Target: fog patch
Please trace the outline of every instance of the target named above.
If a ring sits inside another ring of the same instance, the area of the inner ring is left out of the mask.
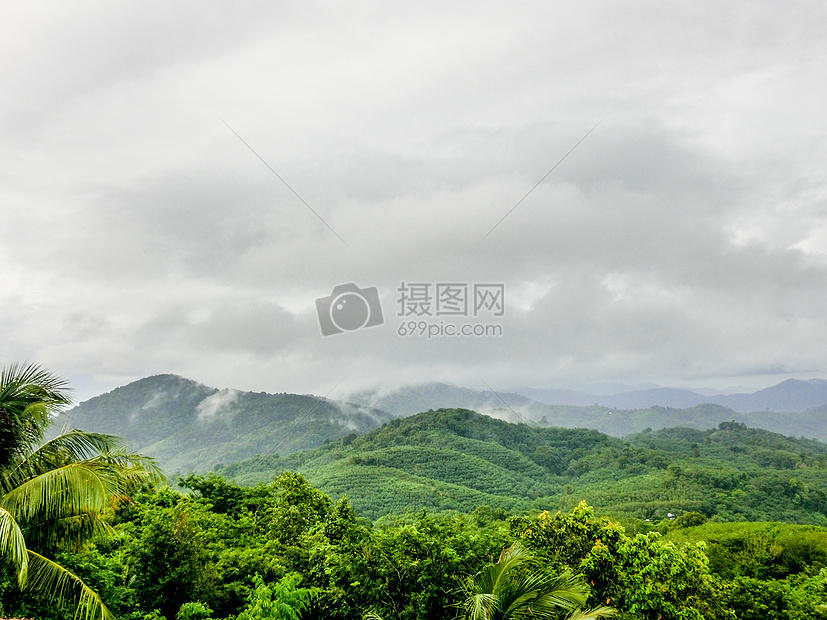
[[[137,408],[131,410],[128,417],[128,422],[132,424],[138,421],[141,417],[141,412],[150,410],[160,405],[165,400],[168,395],[165,390],[155,390],[144,404]]]
[[[232,406],[238,399],[240,391],[232,389],[223,389],[207,397],[200,402],[197,407],[197,417],[199,421],[210,421],[216,419],[221,419],[228,420],[233,417],[231,412]]]

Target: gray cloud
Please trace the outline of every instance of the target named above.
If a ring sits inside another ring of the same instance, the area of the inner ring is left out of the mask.
[[[218,4],[93,6],[44,14],[23,6],[8,11],[0,70],[10,96],[0,116],[0,210],[0,318],[6,326],[2,358],[39,360],[76,381],[82,397],[155,372],[175,372],[222,388],[314,392],[437,380],[484,388],[623,380],[724,386],[738,382],[764,386],[780,377],[825,375],[827,214],[826,123],[821,112],[825,8],[814,2],[798,2],[781,12],[770,2],[620,5],[606,1],[567,7],[534,1],[516,7],[498,2],[389,6],[366,2],[342,6],[325,2],[300,10],[263,2],[230,9]],[[421,339],[397,337],[396,289],[401,281],[505,282],[509,302],[502,338]],[[387,322],[382,326],[323,339],[313,301],[344,281],[379,286]],[[348,243],[343,245],[215,116],[219,113]],[[480,244],[481,237],[603,116],[601,125]]]

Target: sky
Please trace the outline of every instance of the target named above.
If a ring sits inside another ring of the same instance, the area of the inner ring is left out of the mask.
[[[145,376],[172,372],[218,388],[344,396],[355,390],[436,381],[474,388],[554,387],[616,382],[695,387],[767,387],[788,378],[827,377],[827,3],[762,1],[408,2],[142,2],[4,3],[0,13],[0,362],[34,361],[70,380],[80,401]],[[453,326],[471,335],[443,335]]]

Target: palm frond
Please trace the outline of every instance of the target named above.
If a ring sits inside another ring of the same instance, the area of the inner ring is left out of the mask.
[[[99,596],[85,584],[82,580],[66,569],[49,559],[29,550],[29,574],[27,587],[43,593],[50,598],[75,607],[75,618],[81,618],[85,620],[116,620]]]
[[[83,511],[103,512],[109,504],[111,496],[120,496],[124,483],[119,467],[106,463],[85,461],[78,463],[71,463],[46,472],[26,481],[7,492],[0,500],[0,505],[10,512],[19,521],[43,520],[53,518],[60,518]],[[67,515],[67,509],[72,510]]]
[[[13,364],[0,368],[0,465],[7,466],[11,464],[42,439],[45,429],[49,424],[52,416],[71,403],[68,386],[64,380],[34,364]]]
[[[158,483],[166,481],[166,477],[163,471],[157,464],[156,459],[123,450],[114,450],[103,453],[95,459],[89,459],[92,461],[98,460],[121,468],[125,476],[128,483]]]
[[[530,620],[557,620],[562,612],[571,612],[570,620],[593,620],[615,614],[614,610],[607,607],[586,611],[580,610],[587,600],[589,589],[581,577],[577,577],[568,571],[555,575],[549,574],[526,549],[516,543],[503,551],[497,563],[488,565],[473,577],[468,578],[463,587],[465,597],[462,606],[470,620]]]
[[[17,576],[18,582],[21,587],[25,584],[27,578],[28,564],[28,557],[26,543],[22,531],[11,513],[0,507],[0,556],[10,562],[14,567]]]
[[[91,458],[102,453],[124,450],[124,439],[111,435],[84,431],[76,429],[64,430],[60,435],[46,442],[32,452],[29,458],[39,455],[43,457],[50,455],[61,455],[70,460],[75,461]]]
[[[42,522],[35,522],[27,523],[25,529],[25,536],[29,546],[39,550],[70,547],[76,550],[86,541],[108,539],[114,532],[113,527],[105,521],[100,514],[89,512],[84,512]]]
[[[589,610],[577,610],[568,617],[567,620],[597,620],[600,618],[612,617],[616,615],[617,611],[616,609],[605,606]]]
[[[33,451],[23,456],[13,467],[0,469],[0,492],[4,493],[28,480],[46,472],[70,463],[82,461],[98,455],[102,452],[121,449],[123,441],[114,436],[75,430],[71,430],[60,435],[45,443]]]
[[[497,608],[498,601],[496,595],[489,593],[476,593],[467,595],[463,606],[471,620],[490,620]]]
[[[510,578],[512,572],[516,569],[530,560],[532,555],[523,547],[516,542],[502,552],[498,561],[483,568],[474,580],[475,588],[475,592],[486,592],[497,593]]]
[[[22,409],[34,403],[43,403],[48,413],[53,414],[71,404],[70,389],[67,381],[35,364],[29,363],[14,363],[0,368],[0,406],[5,407],[9,405],[13,405]]]
[[[581,607],[586,603],[588,596],[588,589],[582,579],[576,577],[567,570],[553,578],[542,575],[541,583],[534,587],[544,593],[534,602],[532,607],[536,609],[565,609],[569,610]]]

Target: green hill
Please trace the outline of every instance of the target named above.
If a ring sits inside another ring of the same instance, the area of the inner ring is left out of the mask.
[[[229,463],[261,454],[276,453],[286,454],[319,446],[325,441],[372,430],[391,419],[388,414],[368,407],[333,401],[309,395],[256,393],[212,388],[174,375],[159,375],[140,380],[84,402],[59,416],[52,428],[56,431],[66,424],[83,430],[113,434],[125,438],[132,449],[156,458],[168,473],[199,471],[207,471],[223,463]]]
[[[602,510],[623,518],[658,519],[691,511],[726,520],[770,520],[827,525],[827,445],[811,440],[793,438],[731,422],[710,430],[678,428],[642,433],[623,440],[586,429],[542,428],[513,424],[463,409],[441,409],[393,421],[359,438],[347,437],[309,451],[284,457],[271,456],[234,463],[216,471],[245,484],[268,480],[285,469],[299,471],[315,485],[336,498],[346,493],[359,513],[370,518],[427,507],[432,509],[470,512],[481,505],[510,512],[533,509],[569,509],[583,499]]]

